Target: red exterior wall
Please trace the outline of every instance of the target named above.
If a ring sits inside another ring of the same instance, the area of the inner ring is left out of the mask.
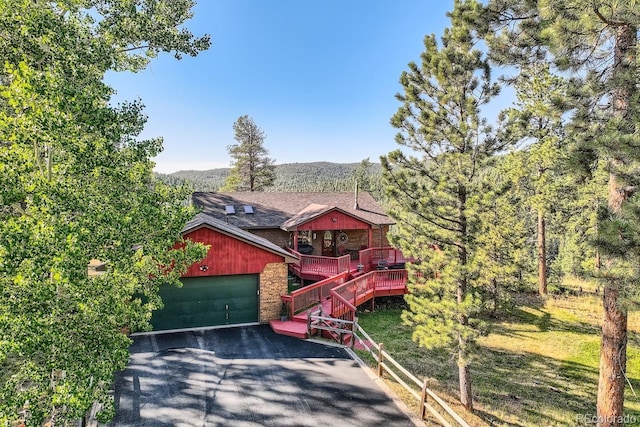
[[[369,229],[371,226],[367,223],[339,211],[331,211],[297,227],[298,230],[328,230]]]
[[[190,277],[241,274],[250,274],[261,273],[268,263],[284,263],[284,257],[259,248],[205,227],[193,231],[185,235],[184,238],[203,243],[211,246],[205,259],[192,265],[182,277]],[[201,269],[206,265],[206,271]]]

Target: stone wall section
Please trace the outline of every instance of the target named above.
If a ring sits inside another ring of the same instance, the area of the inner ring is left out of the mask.
[[[281,299],[281,295],[286,295],[288,290],[288,269],[286,263],[272,263],[266,265],[263,271],[260,275],[259,323],[267,323],[271,320],[276,320],[280,318],[280,311],[282,303]]]
[[[390,246],[387,236],[389,229],[389,225],[383,225],[381,229],[376,227],[372,231],[372,238],[373,242],[372,247],[385,247]]]
[[[290,238],[289,233],[283,230],[275,229],[253,229],[249,231],[253,234],[257,235],[266,239],[280,247],[288,247]]]
[[[359,250],[363,248],[368,248],[368,230],[345,230],[344,233],[348,236],[348,241],[344,245],[345,248],[349,250]]]

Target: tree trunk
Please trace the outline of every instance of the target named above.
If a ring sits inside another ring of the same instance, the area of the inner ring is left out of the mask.
[[[461,184],[458,189],[458,214],[460,241],[458,249],[459,262],[463,270],[461,276],[458,280],[457,293],[457,302],[459,306],[464,302],[467,292],[467,275],[466,268],[468,255],[467,252],[467,225],[466,210],[467,188]],[[463,335],[459,331],[458,336],[458,359],[459,375],[460,401],[467,410],[472,411],[473,407],[470,372],[468,366],[466,350],[467,348],[467,342]],[[468,318],[465,314],[461,313],[459,317],[459,322],[462,327],[466,328],[468,324]]]
[[[496,316],[497,311],[499,303],[500,291],[499,285],[497,279],[494,277],[491,282],[492,283],[493,293],[492,309],[491,316],[493,318],[497,317]]]
[[[255,189],[255,181],[256,173],[255,169],[253,155],[250,159],[249,166],[249,191],[254,193]]]
[[[539,295],[547,295],[547,274],[546,251],[546,229],[544,216],[541,208],[538,212],[538,225],[537,242],[538,264],[538,275]]]
[[[463,335],[459,331],[458,336],[458,357],[459,377],[460,401],[467,410],[472,411],[473,409],[473,403],[470,372],[468,366],[466,351],[467,343]],[[457,292],[457,300],[458,304],[462,304],[466,295],[466,280],[459,281]],[[459,322],[464,327],[466,327],[468,323],[468,319],[466,315],[460,315]],[[466,251],[462,250],[463,254],[466,260]]]
[[[464,357],[463,351],[461,348],[459,351],[459,358],[458,362],[459,372],[459,382],[461,402],[465,408],[469,411],[473,411],[473,404],[471,384],[471,378],[469,368],[467,363]]]
[[[621,425],[623,417],[626,361],[627,327],[627,313],[620,309],[618,299],[618,286],[614,283],[606,283],[604,290],[603,300],[604,312],[604,319],[602,327],[602,338],[600,350],[599,382],[597,408],[598,427]]]
[[[627,313],[621,308],[619,298],[620,286],[627,285],[611,277],[605,283],[603,297],[604,312],[600,353],[600,366],[597,405],[597,419],[598,427],[608,427],[622,424],[624,413],[624,399],[626,364],[627,328]],[[635,124],[630,115],[630,103],[636,90],[635,80],[629,78],[636,66],[636,49],[637,29],[631,25],[622,25],[616,28],[613,77],[614,81],[618,78],[619,82],[612,92],[612,105],[614,117],[628,124],[626,130],[632,133]],[[614,213],[620,213],[622,204],[630,196],[615,174],[616,159],[613,159],[609,183],[608,205]],[[604,264],[610,268],[613,263],[609,261]]]
[[[627,279],[620,279],[605,276],[603,296],[603,306],[604,310],[600,351],[599,380],[597,402],[597,427],[607,427],[622,425],[624,413],[624,401],[626,362],[627,330],[627,312],[621,308],[619,299],[620,287],[625,285],[622,281]],[[616,176],[612,173],[609,178],[609,192],[608,203],[613,212],[618,213],[628,196],[621,188]],[[613,267],[615,261],[608,259],[603,266],[605,270]]]

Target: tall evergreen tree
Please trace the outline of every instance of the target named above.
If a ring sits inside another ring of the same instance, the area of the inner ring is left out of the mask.
[[[592,278],[597,276],[601,263],[598,248],[592,243],[597,239],[598,231],[598,210],[607,204],[607,188],[608,174],[605,168],[605,163],[603,159],[593,158],[593,164],[585,165],[581,173],[575,173],[569,176],[572,181],[574,197],[570,201],[568,208],[571,214],[567,219],[565,228],[567,232],[561,242],[560,255],[560,267],[565,272],[574,276],[585,278]],[[580,159],[583,164],[584,159]]]
[[[152,178],[153,158],[161,149],[161,140],[138,140],[145,121],[140,102],[109,106],[112,89],[103,82],[106,71],[116,69],[140,70],[160,51],[195,54],[209,46],[208,38],[196,38],[181,26],[191,15],[191,0],[139,1],[140,7],[127,0],[47,1],[3,0],[0,4],[0,164],[0,425],[63,425],[84,415],[94,402],[102,402],[105,418],[114,413],[112,390],[114,372],[123,369],[128,361],[129,331],[148,329],[152,311],[162,306],[157,291],[161,283],[178,283],[180,272],[205,254],[204,248],[186,241],[183,247],[172,249],[180,237],[180,230],[194,212],[185,205],[190,189],[170,187]],[[87,268],[92,257],[106,262],[106,273],[91,278]]]
[[[264,146],[265,134],[248,115],[243,115],[234,123],[233,127],[237,144],[232,144],[227,147],[228,151],[232,158],[232,169],[222,189],[224,191],[261,191],[272,185],[275,179],[275,171],[274,160],[268,157],[268,151]]]
[[[358,188],[364,191],[371,191],[371,174],[370,170],[372,166],[372,164],[369,158],[366,158],[361,161],[358,166],[357,169],[353,171],[353,179],[357,182]]]
[[[482,187],[479,198],[482,207],[479,217],[480,226],[475,240],[476,246],[476,270],[482,272],[477,277],[486,307],[494,317],[500,308],[511,303],[511,295],[527,286],[531,262],[528,242],[531,234],[526,212],[529,207],[522,201],[526,196],[516,189],[511,177],[512,165],[508,160],[509,155],[496,156],[494,160],[485,166],[482,171]]]
[[[375,199],[380,201],[383,197],[383,185],[377,173],[373,171],[373,163],[367,158],[362,160],[351,174],[350,181],[355,181],[356,191],[364,191],[369,193]],[[347,187],[343,189],[337,188],[336,191],[348,191],[351,189]]]
[[[600,277],[604,288],[602,333],[597,411],[598,426],[611,426],[620,424],[623,417],[626,363],[627,327],[627,310],[624,299],[634,293],[638,277],[637,268],[640,245],[634,230],[639,221],[636,209],[638,180],[637,169],[639,160],[637,125],[639,109],[637,44],[640,15],[637,2],[596,2],[589,0],[547,0],[535,1],[491,0],[487,9],[491,32],[498,34],[491,42],[494,57],[504,62],[519,63],[525,59],[523,47],[538,46],[552,53],[557,66],[572,77],[575,84],[574,136],[581,140],[583,152],[601,157],[609,173],[607,206],[602,206],[598,219],[596,246],[602,257]]]
[[[402,104],[390,123],[400,130],[395,139],[399,145],[417,153],[420,157],[406,155],[401,149],[381,158],[390,207],[390,215],[398,222],[397,231],[391,239],[404,253],[422,261],[411,267],[410,294],[406,297],[410,309],[403,314],[403,320],[414,327],[413,339],[425,347],[448,347],[457,353],[461,401],[466,408],[473,409],[469,364],[475,341],[483,330],[477,315],[481,308],[476,270],[476,239],[478,231],[479,188],[478,174],[486,159],[500,149],[480,115],[480,109],[499,93],[499,87],[492,80],[488,63],[477,44],[478,40],[466,20],[477,16],[481,9],[478,2],[471,0],[455,2],[454,10],[449,15],[453,27],[444,30],[440,48],[434,35],[425,36],[420,66],[410,62],[409,70],[402,73],[400,80],[405,92],[396,96]]]
[[[526,65],[515,80],[516,98],[515,107],[508,110],[508,114],[512,117],[512,133],[524,146],[521,150],[508,158],[511,166],[510,175],[514,181],[516,191],[524,192],[527,197],[523,198],[537,217],[536,236],[538,289],[539,295],[546,295],[548,280],[547,251],[547,223],[550,211],[562,193],[562,177],[567,148],[563,138],[564,130],[561,105],[565,103],[565,92],[563,80],[551,74],[547,62]]]

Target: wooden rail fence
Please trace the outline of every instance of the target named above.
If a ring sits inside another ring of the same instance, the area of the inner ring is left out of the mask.
[[[321,308],[316,312],[308,311],[307,326],[309,337],[315,330],[320,336],[322,331],[326,331],[343,346],[347,338],[350,338],[350,344],[353,349],[355,341],[354,336],[354,332],[357,326],[357,319],[349,320],[333,317],[329,315],[324,315]]]
[[[385,351],[382,343],[376,344],[371,338],[357,323],[357,318],[354,324],[355,332],[353,341],[358,340],[369,352],[377,363],[377,373],[381,378],[385,372],[390,375],[415,398],[419,401],[419,416],[424,419],[427,411],[444,426],[448,427],[452,426],[451,422],[444,417],[442,412],[449,416],[457,425],[464,427],[470,427],[468,423],[459,415],[443,400],[433,391],[427,387],[427,380],[421,381],[393,359],[389,353]],[[417,392],[414,387],[410,386],[407,382],[414,383],[421,392]],[[440,408],[441,412],[438,411],[436,407]],[[364,337],[364,341],[360,336]],[[431,400],[434,404],[430,403]]]

